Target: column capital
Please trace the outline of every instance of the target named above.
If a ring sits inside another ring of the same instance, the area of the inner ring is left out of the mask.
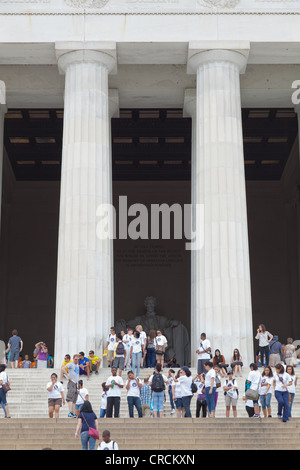
[[[116,42],[87,42],[75,41],[73,42],[58,42],[55,44],[55,48],[59,71],[63,75],[69,66],[76,63],[95,63],[100,64],[106,67],[109,73],[113,74],[117,72],[117,63]]]
[[[245,73],[247,63],[250,49],[250,43],[247,41],[193,41],[189,43],[187,67],[187,74],[196,74],[198,67],[205,63],[221,61],[226,61],[231,62],[237,65],[240,73]]]

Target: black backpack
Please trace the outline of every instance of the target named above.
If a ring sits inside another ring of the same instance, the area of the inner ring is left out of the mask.
[[[155,373],[154,372],[151,386],[151,390],[155,392],[161,392],[165,390],[165,386],[163,376],[159,373]]]

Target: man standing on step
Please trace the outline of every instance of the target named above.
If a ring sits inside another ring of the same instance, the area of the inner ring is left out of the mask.
[[[204,366],[205,362],[206,362],[210,360],[211,348],[210,342],[206,337],[206,333],[202,333],[200,337],[199,348],[195,351],[198,355],[197,371],[198,375],[203,374],[201,373],[206,374],[206,370]]]
[[[73,362],[70,362],[63,367],[62,368],[62,372],[66,375],[68,380],[66,401],[68,402],[69,412],[68,417],[76,418],[75,409],[75,405],[77,400],[78,392],[79,370],[79,355],[75,354],[73,357]]]
[[[111,370],[112,374],[106,381],[106,385],[108,389],[107,398],[107,409],[106,418],[112,418],[113,410],[114,408],[114,417],[119,419],[120,410],[121,390],[124,385],[122,377],[118,376],[116,367],[112,366]]]

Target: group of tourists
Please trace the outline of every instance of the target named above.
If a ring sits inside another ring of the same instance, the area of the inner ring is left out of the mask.
[[[110,329],[103,356],[107,358],[107,363],[110,374],[102,384],[99,418],[119,418],[123,388],[126,393],[129,417],[133,418],[135,409],[139,418],[147,416],[164,417],[165,405],[168,396],[172,413],[179,417],[192,418],[191,405],[193,396],[195,396],[195,417],[215,417],[216,408],[220,391],[225,397],[225,416],[229,417],[232,409],[233,417],[237,418],[237,402],[241,395],[249,417],[271,417],[271,400],[273,393],[277,401],[277,417],[288,423],[292,415],[292,409],[297,383],[295,368],[298,364],[294,342],[289,338],[285,346],[280,343],[277,336],[268,332],[263,324],[258,326],[256,337],[259,343],[255,360],[249,367],[250,371],[242,388],[237,379],[242,376],[243,362],[239,349],[234,349],[230,362],[226,363],[224,356],[218,348],[212,353],[211,344],[205,333],[201,334],[197,351],[197,374],[193,377],[189,366],[168,365],[168,372],[164,374],[164,356],[167,344],[167,339],[160,330],[145,333],[139,324],[134,330],[130,328],[125,332],[117,334],[114,327]],[[61,406],[67,403],[69,418],[82,418],[82,409],[88,408],[90,413],[91,407],[89,394],[83,379],[89,380],[92,373],[97,375],[103,358],[96,355],[91,349],[86,357],[83,350],[72,357],[66,353],[60,372],[60,377],[54,371],[47,386],[49,417],[59,417]],[[6,396],[9,383],[5,364],[0,364],[0,400],[6,418],[10,417]],[[14,330],[9,340],[7,350],[14,365],[18,356],[17,345],[22,349],[24,343]],[[41,367],[47,367],[47,347],[42,341],[35,345]],[[140,371],[143,366],[151,369],[146,377],[141,381]],[[65,398],[63,381],[67,378],[67,393]],[[81,420],[82,429],[86,427]]]

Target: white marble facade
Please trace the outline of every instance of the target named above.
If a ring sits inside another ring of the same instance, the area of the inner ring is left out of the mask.
[[[191,343],[193,366],[199,335],[203,330],[228,358],[235,347],[239,347],[247,364],[253,359],[253,342],[246,202],[241,120],[241,102],[290,107],[290,81],[285,77],[300,78],[300,1],[222,0],[8,0],[0,3],[0,78],[8,88],[0,87],[0,123],[2,136],[4,106],[64,106],[64,122],[58,260],[55,355],[58,365],[67,350],[72,353],[93,348],[101,355],[104,339],[114,318],[113,301],[112,245],[96,239],[96,205],[111,202],[110,102],[115,110],[120,106],[143,107],[167,106],[182,107],[193,121],[192,176],[192,202],[205,205],[205,241],[203,251],[192,253],[192,276]],[[257,65],[274,67],[281,77],[272,87],[260,81],[260,72],[255,73]],[[241,77],[249,65],[251,81]]]

